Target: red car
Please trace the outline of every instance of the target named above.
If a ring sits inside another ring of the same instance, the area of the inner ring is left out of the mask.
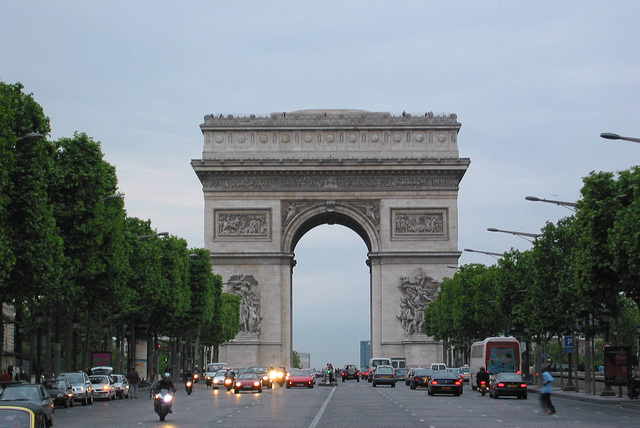
[[[304,387],[313,388],[314,383],[314,379],[312,374],[308,371],[302,370],[291,370],[287,375],[285,383],[287,388],[296,387]]]
[[[236,394],[243,390],[257,391],[258,393],[262,393],[262,383],[260,378],[255,374],[250,373],[246,373],[238,376],[234,385],[233,389]]]

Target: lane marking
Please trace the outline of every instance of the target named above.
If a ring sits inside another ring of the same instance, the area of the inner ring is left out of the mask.
[[[315,428],[319,422],[329,402],[337,387],[335,386],[334,386],[331,391],[329,395],[319,410],[317,414],[310,425],[309,428]]]

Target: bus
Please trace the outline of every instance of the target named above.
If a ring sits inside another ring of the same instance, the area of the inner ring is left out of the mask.
[[[484,367],[491,375],[502,372],[520,373],[520,357],[521,355],[519,342],[514,337],[491,337],[481,341],[473,343],[471,347],[470,366],[470,372],[471,376],[470,383],[473,390],[476,390],[476,384],[475,377],[480,368]]]

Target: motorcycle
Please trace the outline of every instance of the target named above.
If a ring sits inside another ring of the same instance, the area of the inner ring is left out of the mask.
[[[158,415],[160,421],[164,421],[167,414],[172,413],[171,406],[172,408],[173,393],[167,389],[163,389],[155,395],[154,400],[154,410]]]
[[[185,382],[185,390],[189,396],[193,391],[193,380],[191,379],[186,379]]]
[[[480,385],[478,388],[479,391],[482,395],[483,397],[488,391],[488,386],[486,382],[487,381],[480,381]]]

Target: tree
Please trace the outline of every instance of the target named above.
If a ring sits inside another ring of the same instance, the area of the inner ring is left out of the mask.
[[[51,193],[55,208],[55,217],[63,239],[65,256],[64,279],[68,292],[58,298],[69,301],[54,301],[56,313],[70,318],[75,315],[68,308],[79,309],[85,316],[87,338],[83,364],[90,360],[92,322],[97,319],[103,322],[113,314],[121,313],[118,307],[120,289],[126,282],[127,255],[125,245],[125,213],[121,199],[107,198],[117,192],[117,179],[114,167],[104,160],[100,144],[83,133],[76,133],[73,138],[61,138],[57,143]]]
[[[292,367],[295,368],[302,368],[301,363],[300,357],[298,351],[294,350],[292,354]]]
[[[32,95],[23,93],[21,83],[7,84],[0,81],[0,308],[4,302],[15,303],[18,321],[22,321],[23,302],[31,302],[31,306],[38,304],[42,295],[46,293],[48,288],[59,283],[60,269],[62,257],[62,242],[57,229],[49,192],[53,162],[54,146],[44,138],[20,138],[31,133],[38,133],[44,136],[50,132],[49,119],[44,114],[42,107],[36,103]],[[0,319],[0,330],[4,333],[4,320]]]

